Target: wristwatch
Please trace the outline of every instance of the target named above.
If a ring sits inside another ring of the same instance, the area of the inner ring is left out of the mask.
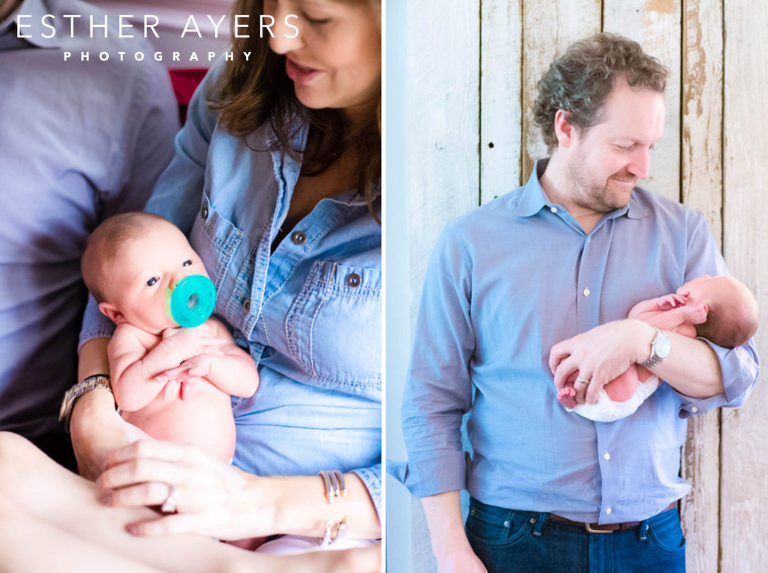
[[[67,431],[69,431],[69,421],[75,402],[79,397],[93,389],[100,388],[104,388],[112,391],[111,386],[111,380],[109,375],[103,374],[89,376],[73,385],[65,394],[60,408],[59,417],[59,422],[64,421]]]
[[[669,354],[671,350],[671,343],[669,338],[665,332],[657,328],[656,330],[656,334],[651,343],[651,353],[649,358],[639,365],[645,368],[650,368],[662,362]]]

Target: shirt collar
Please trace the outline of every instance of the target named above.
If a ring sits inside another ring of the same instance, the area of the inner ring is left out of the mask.
[[[548,165],[549,158],[545,158],[536,161],[528,181],[522,189],[522,195],[520,200],[513,210],[514,216],[529,217],[538,213],[542,208],[552,206],[541,186],[539,179]],[[618,209],[606,214],[606,218],[613,218],[625,215],[629,218],[638,219],[649,215],[649,210],[642,203],[637,193],[632,192],[629,204],[625,207]]]
[[[43,0],[24,0],[17,10],[12,13],[7,19],[0,24],[0,37],[12,34],[15,38],[17,35],[16,21],[17,15],[21,14],[30,17],[24,19],[24,24],[29,24],[30,28],[24,28],[25,34],[31,36],[30,38],[17,38],[20,43],[25,42],[34,46],[42,48],[56,48],[60,47],[60,41],[58,35],[61,31],[58,19],[54,22],[48,22],[57,27],[54,37],[48,38],[42,37],[42,34],[50,35],[50,28],[42,26],[41,20],[44,15],[50,13]]]

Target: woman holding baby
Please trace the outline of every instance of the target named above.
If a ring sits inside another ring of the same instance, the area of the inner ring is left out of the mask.
[[[144,565],[166,568],[168,562],[203,569],[213,563],[251,563],[276,557],[247,553],[213,542],[185,546],[188,533],[230,540],[287,534],[306,541],[302,549],[313,548],[312,538],[325,538],[325,545],[352,539],[375,540],[381,536],[378,514],[381,499],[380,432],[381,359],[380,350],[380,3],[374,0],[239,0],[234,13],[250,15],[250,38],[234,38],[233,53],[252,51],[250,60],[217,61],[191,101],[186,125],[176,138],[176,155],[156,187],[146,209],[168,218],[186,234],[218,290],[215,315],[230,328],[236,344],[248,352],[259,367],[260,388],[252,398],[232,398],[238,440],[232,466],[193,447],[145,439],[116,413],[110,390],[98,388],[79,396],[71,413],[70,428],[81,472],[97,486],[49,467],[49,461],[15,440],[2,442],[40,482],[58,490],[53,493],[22,494],[16,519],[43,532],[52,523],[58,530],[79,499],[83,520],[93,519],[87,535],[71,525],[72,542],[86,552],[112,551],[114,559],[133,559],[144,547]],[[87,312],[81,341],[79,379],[106,372],[109,328],[93,308]],[[322,570],[343,563],[355,570],[377,569],[378,551],[371,548],[295,562]],[[60,506],[42,525],[28,509],[41,496]],[[273,38],[259,39],[258,24],[261,13],[274,16]],[[177,334],[187,338],[191,358],[196,352],[195,328]],[[2,472],[2,486],[26,489]],[[162,514],[147,508],[162,505],[175,511]],[[297,24],[299,35],[284,25],[286,21]]]

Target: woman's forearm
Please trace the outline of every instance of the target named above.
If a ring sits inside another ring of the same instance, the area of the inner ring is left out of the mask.
[[[325,488],[321,476],[273,476],[267,477],[249,476],[249,481],[244,492],[244,506],[249,509],[243,512],[240,518],[247,521],[252,510],[258,512],[269,511],[273,526],[268,529],[278,533],[322,537],[326,529],[326,522],[330,521],[335,525],[347,517],[349,525],[346,535],[351,538],[370,539],[377,539],[381,537],[381,526],[373,503],[365,486],[358,476],[351,473],[344,474],[349,496],[335,498],[332,504],[325,498]]]

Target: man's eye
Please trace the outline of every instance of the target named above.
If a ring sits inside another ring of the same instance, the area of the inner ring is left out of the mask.
[[[158,279],[157,277],[153,277],[147,281],[146,284],[146,285],[151,287],[151,286],[155,285],[158,281]]]
[[[192,264],[192,260],[187,260],[183,262],[182,266],[184,267],[191,266]]]

